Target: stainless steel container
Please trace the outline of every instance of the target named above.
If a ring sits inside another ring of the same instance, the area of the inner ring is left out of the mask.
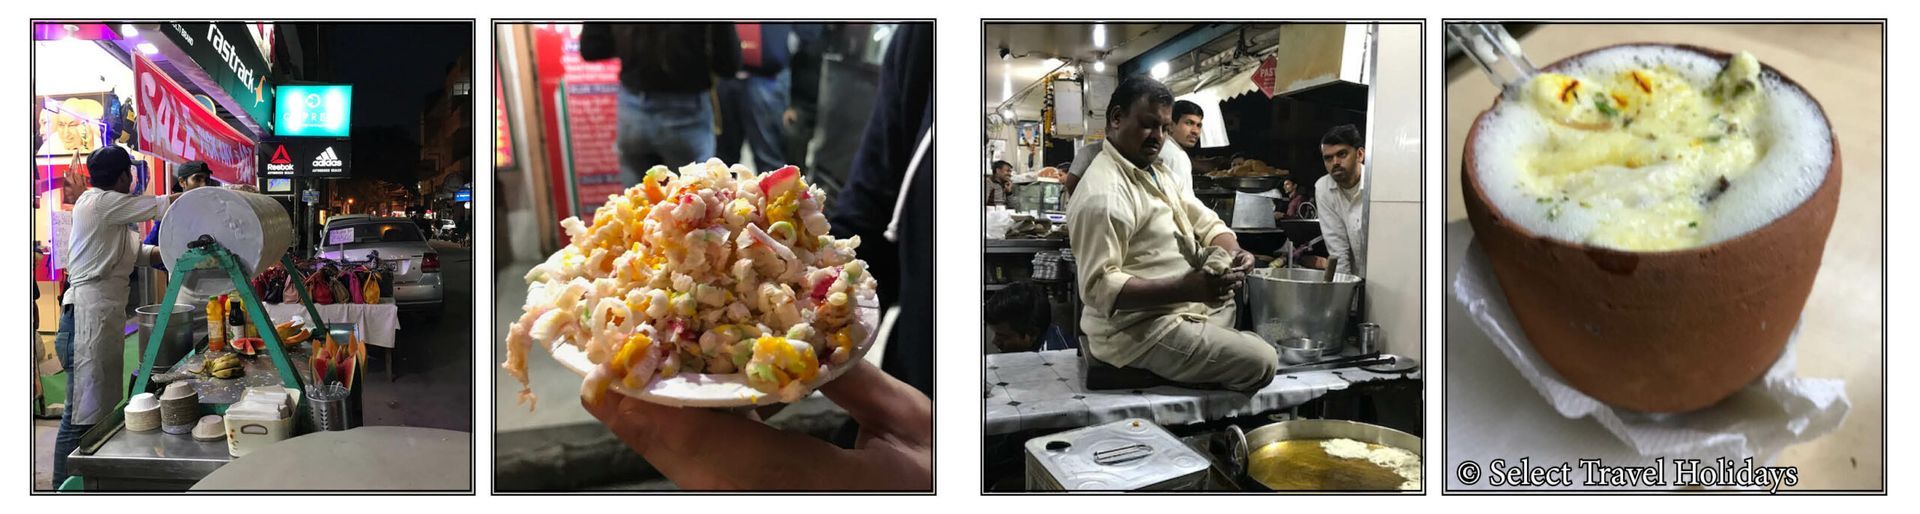
[[[1302,338],[1324,343],[1329,354],[1339,354],[1344,338],[1344,332],[1359,277],[1337,272],[1332,282],[1323,281],[1324,271],[1299,268],[1280,269],[1262,268],[1249,273],[1246,283],[1251,319],[1255,332],[1271,343]]]
[[[1376,323],[1367,322],[1358,324],[1359,337],[1358,338],[1358,351],[1361,353],[1369,353],[1378,351],[1380,342],[1380,326]]]
[[[319,431],[343,431],[351,428],[347,414],[347,389],[343,386],[334,384],[319,386],[309,386],[306,397],[315,428]]]
[[[160,350],[157,358],[153,361],[151,374],[165,373],[175,363],[184,358],[194,345],[194,314],[196,307],[184,304],[173,304],[171,310],[160,304],[153,304],[135,308],[139,324],[137,337],[139,356],[144,357],[152,341],[152,332],[164,315],[167,320],[166,332],[160,340]]]
[[[1209,461],[1163,428],[1147,420],[1136,418],[1082,428],[1032,439],[1026,442],[1026,486],[1032,491],[1095,491],[1192,490],[1201,487],[1207,475]]]

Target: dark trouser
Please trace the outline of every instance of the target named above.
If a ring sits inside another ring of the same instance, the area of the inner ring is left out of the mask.
[[[812,105],[801,105],[796,103],[789,106],[795,113],[795,120],[793,124],[783,126],[784,147],[783,152],[789,163],[800,167],[809,174],[814,173],[812,163],[808,160],[809,150],[815,134],[817,118],[817,107]]]
[[[73,390],[74,334],[74,318],[72,307],[63,305],[61,310],[60,323],[55,342],[57,356],[67,377],[67,395],[70,404],[64,411],[57,435],[53,452],[54,464],[52,485],[57,489],[67,478],[66,462],[68,455],[75,451],[82,436],[91,429],[93,425],[77,425],[72,423],[73,411],[70,400],[75,397]]]
[[[788,163],[782,151],[782,117],[787,105],[786,91],[782,89],[778,78],[754,75],[743,79],[730,78],[721,80],[716,89],[719,100],[722,129],[717,138],[716,156],[729,165],[739,163],[743,141],[752,150],[756,171],[762,173],[770,172]]]
[[[637,93],[621,88],[618,94],[616,136],[623,183],[628,186],[637,185],[647,170],[656,165],[665,165],[672,169],[694,163],[701,163],[714,156],[713,111],[705,93]]]

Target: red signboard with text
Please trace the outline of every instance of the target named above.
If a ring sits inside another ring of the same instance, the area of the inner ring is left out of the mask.
[[[139,146],[139,150],[176,164],[194,160],[206,161],[214,177],[224,183],[251,184],[256,183],[254,163],[254,143],[195,100],[190,94],[144,57],[135,55],[134,64]]]
[[[619,60],[588,62],[579,56],[579,24],[549,24],[536,26],[534,31],[537,73],[546,139],[552,189],[558,217],[576,216],[590,222],[592,211],[605,202],[607,196],[621,192],[625,187],[620,178],[619,160],[615,150],[619,78]]]
[[[1267,97],[1271,98],[1275,93],[1276,87],[1275,83],[1276,77],[1275,67],[1277,62],[1275,56],[1269,56],[1260,62],[1259,66],[1252,76],[1251,80]]]

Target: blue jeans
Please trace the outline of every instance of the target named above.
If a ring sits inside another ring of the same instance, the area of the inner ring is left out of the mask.
[[[67,456],[77,449],[81,437],[94,426],[72,424],[73,409],[69,407],[64,412],[56,437],[53,453],[54,462],[52,487],[58,489],[68,476],[66,466]],[[55,341],[56,353],[66,375],[67,396],[70,400],[73,396],[73,376],[72,369],[74,358],[74,315],[71,307],[62,305],[59,326]]]
[[[717,87],[722,119],[722,128],[718,140],[718,157],[730,164],[740,161],[742,142],[751,147],[757,172],[768,172],[788,164],[783,152],[782,117],[788,104],[787,89],[782,86],[780,78],[751,75],[746,79],[730,78],[721,79]]]
[[[627,186],[636,185],[646,171],[657,164],[676,168],[714,157],[713,110],[705,93],[635,93],[621,87],[618,93],[616,148],[619,155],[622,179]]]

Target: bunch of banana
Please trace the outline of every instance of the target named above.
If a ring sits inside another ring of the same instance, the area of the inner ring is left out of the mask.
[[[241,377],[244,373],[243,365],[238,355],[233,353],[225,353],[205,361],[197,374],[207,375],[221,379],[231,379]]]

